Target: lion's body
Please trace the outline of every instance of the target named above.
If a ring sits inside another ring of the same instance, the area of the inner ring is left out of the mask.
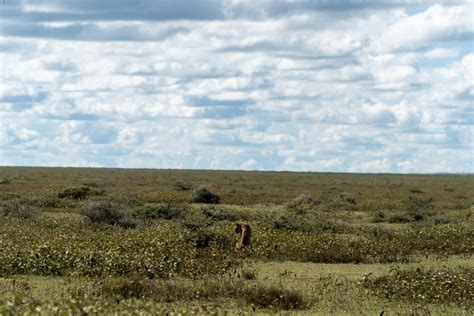
[[[235,231],[236,233],[240,233],[240,239],[236,244],[236,249],[239,250],[245,247],[246,246],[250,245],[251,241],[251,226],[246,223],[236,223],[235,226]]]

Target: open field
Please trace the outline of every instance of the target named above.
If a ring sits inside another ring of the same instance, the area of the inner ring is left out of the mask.
[[[468,314],[473,312],[474,290],[474,175],[414,175],[215,171],[1,167],[0,175],[0,314],[131,313],[155,314],[178,313],[298,313],[311,315],[369,314]],[[233,227],[235,221],[248,221],[253,229],[251,246],[238,252],[233,248],[238,238]]]

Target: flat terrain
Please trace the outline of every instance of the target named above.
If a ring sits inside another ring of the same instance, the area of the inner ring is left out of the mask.
[[[473,312],[474,290],[474,175],[407,175],[218,171],[0,167],[0,314],[91,314],[134,313],[149,314],[298,313],[311,315],[346,314],[468,314]],[[252,227],[252,244],[241,251],[233,249],[238,236],[233,229],[236,221],[247,221]]]

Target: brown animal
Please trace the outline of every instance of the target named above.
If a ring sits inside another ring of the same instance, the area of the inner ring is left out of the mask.
[[[250,245],[251,241],[251,226],[246,223],[235,223],[235,232],[240,234],[240,239],[236,244],[235,246],[238,251],[246,246]]]

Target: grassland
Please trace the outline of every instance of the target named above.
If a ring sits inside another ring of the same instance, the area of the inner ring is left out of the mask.
[[[0,314],[148,314],[298,313],[311,315],[370,314],[468,314],[473,312],[474,290],[474,175],[413,175],[214,171],[1,167],[0,172]],[[233,231],[233,222],[247,220],[253,227],[252,245],[239,253],[233,249],[237,237]],[[206,202],[195,195],[203,186],[215,199]]]

